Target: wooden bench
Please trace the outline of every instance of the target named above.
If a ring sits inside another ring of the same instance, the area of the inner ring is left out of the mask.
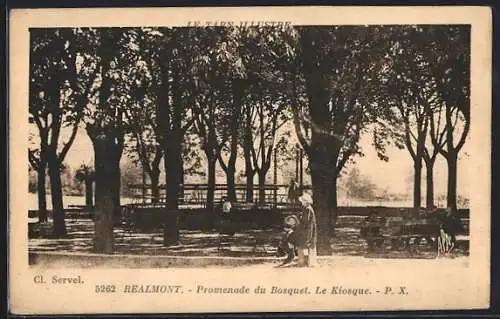
[[[385,242],[389,242],[391,249],[396,249],[403,248],[407,249],[418,246],[423,240],[433,247],[436,245],[436,240],[439,233],[440,222],[436,219],[432,218],[426,218],[410,220],[405,221],[401,218],[388,218],[384,225],[384,218],[377,216],[366,217],[363,225],[361,226],[360,237],[366,240],[368,245],[369,251],[376,247],[383,247]],[[464,227],[463,231],[457,233],[457,242],[468,242],[469,226],[469,222],[468,218],[462,218],[461,222]]]

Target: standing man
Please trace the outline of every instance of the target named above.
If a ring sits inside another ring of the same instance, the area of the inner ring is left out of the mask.
[[[300,191],[298,183],[294,180],[296,179],[292,179],[288,189],[288,198],[290,203],[294,205],[298,202],[297,201],[298,196],[300,196],[299,191]]]
[[[316,250],[317,238],[317,226],[315,213],[312,205],[313,201],[310,195],[304,193],[297,199],[301,206],[301,213],[299,219],[300,219],[297,231],[298,257],[298,265],[300,266],[315,267],[317,260],[316,261],[317,254]]]

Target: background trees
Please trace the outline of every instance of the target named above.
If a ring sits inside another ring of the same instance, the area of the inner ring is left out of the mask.
[[[94,195],[93,190],[93,185],[95,178],[95,172],[93,168],[87,165],[83,164],[76,170],[75,178],[77,182],[83,182],[85,186],[85,205],[87,210],[93,210],[93,199]]]
[[[66,235],[61,178],[61,165],[75,138],[85,105],[82,102],[82,95],[77,78],[78,69],[77,64],[77,37],[72,29],[33,29],[30,33],[31,40],[30,65],[30,99],[29,104],[30,122],[35,123],[38,129],[40,140],[40,147],[37,158],[34,151],[29,153],[30,161],[37,166],[39,173],[40,187],[44,180],[45,165],[47,165],[50,179],[54,224],[54,236],[62,236]],[[70,130],[69,137],[65,142],[61,140],[61,133],[67,126]],[[42,221],[46,218],[42,213]],[[43,209],[43,201],[40,205]]]
[[[258,177],[259,195],[259,202],[263,203],[265,199],[265,187],[266,175],[270,168],[276,142],[275,138],[278,131],[291,117],[289,109],[291,99],[289,94],[287,81],[290,63],[294,60],[294,29],[284,26],[277,27],[264,27],[248,28],[240,30],[243,34],[244,41],[243,45],[244,49],[242,55],[246,71],[246,85],[248,89],[248,93],[244,102],[243,139],[241,144],[244,150],[245,165],[247,178],[247,194],[252,192],[249,187],[255,173]]]
[[[121,52],[125,39],[121,29],[106,29],[86,30],[93,41],[94,46],[88,46],[87,58],[91,61],[87,62],[92,68],[89,73],[95,72],[94,78],[90,77],[89,81],[96,82],[96,95],[88,109],[86,124],[86,131],[92,142],[94,150],[95,176],[95,234],[94,249],[98,252],[111,253],[113,249],[113,235],[112,231],[116,216],[119,211],[120,169],[119,165],[123,150],[125,133],[123,124],[124,112],[122,106],[123,96],[120,91],[119,86],[123,83],[119,80],[129,64],[124,61]]]
[[[222,28],[208,28],[198,31],[200,38],[199,53],[191,70],[193,78],[193,86],[195,97],[195,120],[198,133],[201,139],[201,146],[206,156],[208,166],[207,170],[208,180],[207,205],[209,218],[213,218],[216,162],[218,162],[226,174],[228,189],[228,196],[236,200],[235,183],[235,166],[237,157],[239,128],[238,123],[241,117],[241,106],[239,100],[235,101],[233,96],[235,91],[231,88],[233,81],[240,80],[244,75],[244,68],[236,47],[237,30]],[[223,157],[223,153],[228,157],[227,162]],[[240,90],[237,94],[245,94]]]
[[[422,165],[424,158],[428,172],[428,181],[432,179],[432,169],[436,156],[435,152],[430,153],[426,145],[429,132],[429,111],[433,109],[436,98],[434,81],[429,71],[429,64],[421,53],[421,46],[426,44],[427,39],[424,39],[421,28],[405,28],[391,31],[395,34],[392,38],[390,53],[393,59],[386,70],[386,78],[388,98],[384,100],[382,94],[382,100],[390,107],[394,107],[401,124],[402,137],[401,138],[413,161],[414,172],[413,195],[413,207],[419,210],[421,206],[421,187]],[[429,201],[433,190],[432,184],[428,183],[427,192]],[[433,207],[432,199],[428,206]],[[422,40],[417,42],[411,39],[417,39]]]
[[[433,39],[432,44],[433,49],[425,52],[432,64],[432,72],[436,81],[436,85],[441,103],[439,108],[435,111],[430,119],[431,136],[434,146],[447,161],[448,170],[447,206],[457,209],[457,165],[458,155],[466,141],[470,127],[470,26],[446,26],[448,27],[432,28],[426,29],[427,34]],[[444,141],[440,142],[442,134]]]
[[[164,155],[162,146],[160,143],[159,121],[156,112],[158,100],[158,94],[160,83],[160,74],[158,66],[158,53],[154,45],[158,43],[159,31],[152,29],[144,28],[131,30],[133,37],[132,42],[134,46],[137,57],[137,67],[132,75],[135,79],[135,84],[131,89],[130,101],[131,107],[125,109],[125,113],[130,141],[126,143],[127,149],[129,155],[135,163],[140,163],[144,173],[148,175],[151,189],[151,199],[153,203],[159,202],[160,196],[159,184],[160,172],[160,165]]]
[[[36,189],[38,200],[38,216],[40,222],[47,222],[47,217],[46,186],[46,172],[47,164],[44,156],[42,150],[46,149],[47,139],[46,128],[42,126],[39,126],[40,143],[36,146],[36,142],[30,141],[35,145],[31,145],[28,149],[28,156],[30,168],[35,171],[37,176]],[[30,136],[30,139],[33,139],[33,136]]]
[[[371,199],[375,199],[376,196],[377,186],[365,176],[363,176],[358,168],[353,168],[345,178],[344,187],[346,188],[347,194],[349,198]]]
[[[358,143],[362,132],[366,132],[370,124],[377,125],[379,120],[393,115],[382,105],[377,104],[372,95],[377,94],[379,86],[377,75],[382,70],[387,49],[386,32],[379,28],[349,27],[320,28],[303,27],[298,29],[299,35],[299,46],[297,58],[298,69],[292,82],[291,90],[297,94],[293,105],[294,121],[298,137],[309,159],[309,166],[311,173],[314,200],[317,211],[318,227],[318,254],[329,254],[330,247],[327,239],[333,232],[336,219],[337,201],[337,178],[347,162],[357,155],[363,155]],[[374,144],[382,156],[384,150],[381,143]]]
[[[94,244],[94,249],[99,252],[109,253],[113,251],[113,226],[120,214],[120,191],[121,185],[120,162],[124,148],[125,135],[129,132],[132,122],[127,112],[135,113],[134,108],[141,107],[136,104],[145,94],[143,77],[146,71],[141,60],[137,43],[137,33],[135,29],[108,28],[104,29],[77,29],[80,38],[79,65],[80,65],[79,80],[84,83],[83,87],[92,88],[84,95],[86,99],[85,118],[85,127],[94,149],[95,177],[95,220],[96,234]]]
[[[156,113],[160,142],[163,149],[167,199],[166,204],[169,212],[166,218],[164,232],[164,245],[177,245],[179,240],[178,225],[178,199],[181,192],[181,186],[183,179],[183,160],[182,156],[183,150],[184,135],[194,122],[192,108],[194,101],[194,96],[189,90],[191,84],[187,75],[196,55],[196,47],[197,39],[193,29],[160,28],[158,36],[160,43],[158,58],[158,68],[160,76],[160,84],[157,92],[158,100]]]
[[[28,154],[32,168],[38,172],[39,208],[44,212],[43,191],[45,168],[49,168],[55,232],[61,236],[65,232],[61,185],[61,165],[76,135],[79,126],[83,125],[92,142],[94,154],[96,193],[96,252],[113,252],[113,225],[120,212],[120,161],[125,148],[149,176],[153,203],[159,200],[160,171],[164,171],[167,197],[163,244],[172,245],[179,243],[178,220],[179,201],[183,198],[184,174],[200,167],[199,151],[203,151],[207,165],[207,222],[213,220],[215,180],[217,164],[225,172],[228,199],[236,200],[236,163],[240,155],[244,159],[248,202],[253,200],[254,177],[258,175],[260,203],[265,200],[264,187],[275,149],[284,158],[294,158],[295,148],[289,145],[284,133],[277,134],[281,127],[292,122],[299,141],[308,159],[318,223],[320,254],[329,252],[329,236],[333,234],[337,212],[337,180],[345,168],[363,153],[359,143],[362,135],[371,134],[373,145],[381,160],[388,161],[387,149],[391,143],[399,148],[406,147],[414,163],[414,208],[420,208],[420,180],[424,162],[427,173],[427,207],[433,206],[433,168],[438,155],[444,156],[448,164],[448,205],[456,207],[457,157],[466,140],[470,124],[469,83],[469,28],[455,26],[386,26],[298,27],[281,26],[182,28],[103,28],[31,30],[30,121],[36,126],[39,138],[34,139]],[[87,175],[83,169],[78,174],[83,181]],[[352,175],[350,179],[356,184],[360,176]],[[369,187],[355,192],[369,192]]]
[[[403,123],[404,138],[405,144],[414,162],[414,209],[420,208],[421,195],[420,190],[422,159],[425,164],[427,172],[426,185],[426,204],[429,209],[434,205],[433,167],[439,153],[447,160],[448,170],[448,192],[447,205],[456,209],[456,167],[458,155],[465,142],[470,126],[470,90],[469,86],[470,58],[470,33],[468,27],[444,26],[425,27],[413,26],[392,29],[391,48],[390,52],[392,59],[382,76],[386,78],[388,99],[383,102],[397,107],[400,119],[398,123]]]

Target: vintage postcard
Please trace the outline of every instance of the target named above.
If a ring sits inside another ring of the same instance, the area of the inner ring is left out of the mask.
[[[490,307],[491,62],[492,30],[489,7],[280,7],[57,9],[21,9],[11,11],[9,30],[9,303],[12,314],[146,313],[479,309]]]

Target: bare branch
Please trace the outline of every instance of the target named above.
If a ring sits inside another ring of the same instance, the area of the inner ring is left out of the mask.
[[[68,152],[76,137],[79,125],[83,116],[83,111],[82,111],[78,114],[77,118],[73,124],[72,132],[68,141],[64,144],[63,148],[58,157],[59,157],[59,161],[62,163],[64,160]]]
[[[415,150],[413,148],[411,141],[411,137],[410,135],[411,131],[408,120],[407,119],[404,121],[405,127],[405,144],[412,158],[415,160],[416,156]]]
[[[463,132],[457,145],[455,148],[455,150],[459,151],[463,146],[466,140],[466,138],[470,129],[470,119],[468,114],[464,114],[465,123]]]
[[[217,152],[217,158],[222,169],[226,172],[227,172],[228,168],[228,166],[224,161],[222,158],[221,153],[222,152]]]
[[[311,148],[310,144],[305,137],[303,132],[302,131],[301,121],[299,117],[298,112],[295,108],[292,108],[292,110],[294,121],[293,120],[294,124],[296,130],[297,136],[302,146],[306,152],[306,153],[310,154],[311,152]]]

